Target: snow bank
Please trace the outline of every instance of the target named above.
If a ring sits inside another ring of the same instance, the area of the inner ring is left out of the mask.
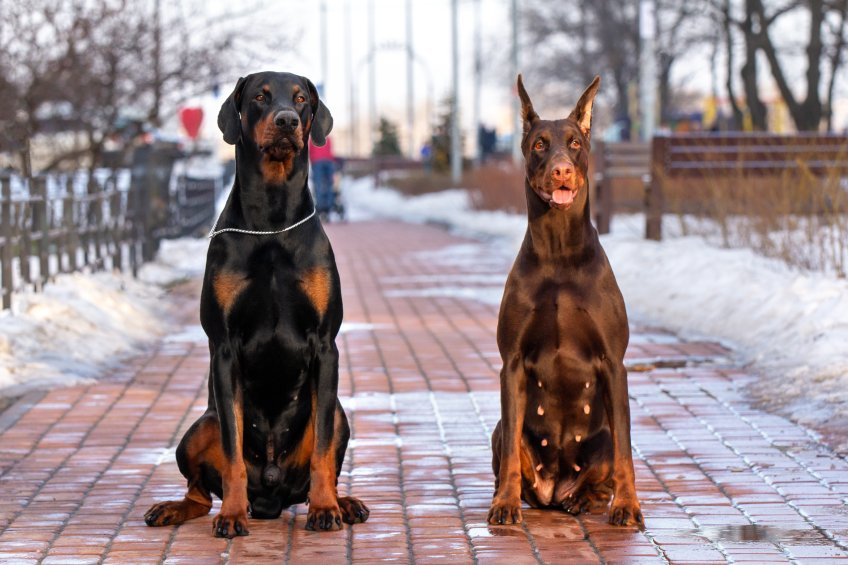
[[[168,286],[193,277],[202,277],[205,267],[206,254],[209,242],[206,238],[199,239],[191,238],[180,238],[182,239],[166,240],[162,241],[155,261],[143,265],[139,272],[139,279],[144,282],[155,285]]]
[[[611,234],[601,238],[619,283],[632,319],[666,327],[689,337],[710,336],[733,347],[742,362],[749,363],[763,376],[752,391],[765,400],[782,399],[795,419],[812,424],[825,422],[834,415],[848,416],[848,292],[848,281],[820,273],[793,270],[778,260],[762,257],[747,249],[725,249],[712,246],[699,236],[683,236],[670,219],[664,242],[644,240],[644,216],[615,216]],[[343,192],[356,218],[387,217],[409,221],[442,223],[463,234],[506,239],[510,245],[496,244],[494,251],[514,256],[526,228],[526,216],[473,211],[466,191],[456,190],[407,198],[389,189],[374,189],[371,177],[347,182]],[[480,300],[491,301],[491,288],[481,288]]]
[[[833,415],[848,416],[848,295],[848,282],[821,274],[794,270],[781,261],[760,256],[747,249],[724,249],[711,246],[696,236],[670,238],[660,242],[652,242],[630,234],[617,232],[613,225],[613,233],[602,240],[629,309],[638,317],[687,335],[710,335],[730,343],[744,362],[752,363],[762,376],[761,382],[752,389],[762,398],[782,398],[796,420],[808,423],[824,422]]]
[[[86,382],[105,373],[125,356],[138,352],[163,335],[172,324],[168,323],[168,303],[163,286],[202,274],[207,242],[203,240],[185,240],[164,241],[156,261],[143,266],[138,281],[127,275],[102,272],[59,275],[54,282],[45,286],[43,293],[24,292],[14,295],[13,310],[0,312],[0,396],[14,396],[37,388]]]

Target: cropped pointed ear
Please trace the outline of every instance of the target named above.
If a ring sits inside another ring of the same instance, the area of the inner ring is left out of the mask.
[[[333,127],[333,118],[328,109],[320,99],[315,85],[306,77],[302,77],[306,84],[309,91],[313,117],[310,134],[314,145],[318,146],[322,146],[326,143],[326,139]]]
[[[233,145],[239,140],[241,133],[241,125],[239,113],[239,108],[241,101],[241,97],[246,81],[246,77],[240,77],[237,82],[233,91],[223,103],[219,112],[217,122],[219,128],[223,134],[223,138],[226,143]]]
[[[521,74],[519,74],[517,78],[517,88],[522,107],[521,112],[523,123],[523,134],[526,136],[534,124],[540,119],[534,109],[531,101],[524,87]]]
[[[599,88],[600,81],[600,77],[596,76],[580,97],[574,109],[568,117],[575,121],[585,136],[589,139],[591,124],[593,102]]]

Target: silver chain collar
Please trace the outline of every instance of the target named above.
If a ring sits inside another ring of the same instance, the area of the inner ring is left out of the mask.
[[[275,235],[289,231],[303,224],[312,218],[316,213],[316,209],[313,207],[313,211],[306,217],[292,225],[277,231],[254,231],[235,228],[223,228],[219,230],[212,229],[206,238],[211,239],[217,235],[224,232],[233,232],[251,235]],[[215,224],[217,226],[217,220]]]

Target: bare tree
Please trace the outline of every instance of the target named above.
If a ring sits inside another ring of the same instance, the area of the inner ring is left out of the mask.
[[[838,72],[845,41],[844,37],[845,29],[846,4],[844,0],[829,2],[825,0],[805,0],[774,9],[768,14],[762,0],[749,0],[751,13],[759,22],[756,38],[769,63],[771,73],[798,129],[812,131],[818,130],[825,115],[825,110],[830,113],[833,84],[828,85],[827,98],[823,101],[820,93],[823,71],[829,74],[832,82]],[[778,48],[769,32],[777,19],[786,14],[795,14],[804,10],[809,19],[806,41],[806,70],[804,77],[806,84],[806,93],[802,100],[792,89],[784,65],[779,57]],[[823,61],[828,68],[822,69]],[[828,51],[830,56],[823,57]]]
[[[73,147],[55,151],[45,168],[61,166],[63,162],[86,163],[92,168],[100,163],[107,140],[117,132],[123,119],[130,116],[156,128],[187,97],[210,90],[222,73],[228,73],[231,64],[242,63],[229,55],[239,51],[229,48],[249,23],[228,13],[213,18],[203,17],[200,5],[188,15],[180,10],[182,3],[134,2],[127,0],[18,0],[12,3],[4,2],[0,25],[0,95],[11,103],[0,108],[0,149],[10,148],[19,155],[19,165],[24,175],[31,172],[29,147],[34,136],[49,130],[74,131],[81,140]],[[265,34],[273,39],[280,48],[281,33]]]
[[[525,4],[521,15],[527,34],[528,43],[534,47],[526,51],[532,56],[525,56],[528,74],[557,80],[545,82],[549,85],[543,96],[563,96],[562,89],[577,90],[584,88],[596,74],[604,75],[614,94],[614,112],[616,116],[628,116],[628,88],[638,78],[638,0],[615,1],[611,0],[569,0],[553,3],[542,0],[529,0]]]
[[[760,74],[756,63],[760,55],[768,62],[768,68],[798,130],[805,131],[817,131],[824,124],[828,130],[832,129],[832,101],[836,80],[841,69],[846,41],[846,15],[848,0],[746,0],[742,2],[730,0],[716,0],[713,4],[725,36],[728,69],[727,78],[727,91],[736,115],[741,113],[733,87],[735,72],[734,48],[737,35],[744,47],[745,60],[738,70],[743,86],[747,106],[754,129],[767,130],[767,109],[760,96]],[[779,36],[776,30],[785,19],[794,22],[807,22],[806,31],[795,26],[791,37]],[[795,73],[791,70],[800,66],[806,67],[803,73]],[[805,86],[803,96],[799,91],[794,85]],[[804,44],[800,52],[797,47],[799,40]]]
[[[639,76],[639,0],[565,0],[553,3],[542,0],[527,0],[522,15],[532,49],[532,57],[528,57],[529,71],[538,75],[555,78],[557,83],[572,90],[583,88],[595,74],[606,75],[614,93],[614,111],[616,116],[631,118],[629,98]],[[684,53],[705,39],[704,25],[700,25],[703,17],[705,2],[701,0],[682,2],[678,0],[658,0],[656,4],[657,50],[660,106],[665,116],[672,110],[672,88],[671,79],[673,66]]]

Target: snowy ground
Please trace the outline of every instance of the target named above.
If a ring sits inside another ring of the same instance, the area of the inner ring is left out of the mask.
[[[33,389],[84,382],[103,375],[123,357],[139,351],[160,337],[171,327],[165,287],[178,281],[202,274],[207,244],[206,240],[184,240],[164,241],[157,260],[142,267],[138,281],[130,276],[104,272],[61,275],[56,277],[56,281],[45,286],[43,293],[19,293],[14,296],[12,310],[0,312],[0,396],[15,396]]]
[[[835,417],[848,418],[848,306],[848,282],[823,275],[792,270],[779,261],[762,258],[749,251],[716,248],[698,237],[669,236],[662,243],[644,241],[642,217],[615,217],[612,234],[601,238],[626,300],[631,318],[692,335],[706,335],[724,341],[763,375],[762,383],[752,391],[763,399],[781,398],[783,406],[799,421],[815,425]],[[168,302],[163,299],[168,284],[202,274],[207,244],[206,239],[165,241],[157,261],[144,266],[139,280],[108,273],[61,275],[40,294],[15,295],[13,312],[0,312],[0,396],[16,395],[33,388],[69,384],[103,375],[110,365],[152,343],[168,326]],[[455,231],[482,239],[490,258],[498,265],[475,281],[434,281],[435,292],[450,293],[498,303],[503,283],[502,268],[512,260],[526,228],[525,216],[472,210],[466,192],[457,190],[409,198],[387,189],[375,189],[370,177],[356,181],[346,180],[343,189],[351,220],[384,217],[443,224]],[[434,255],[433,260],[486,261],[478,246],[471,245]]]
[[[710,336],[734,348],[743,363],[749,363],[763,378],[752,390],[757,397],[787,410],[797,421],[813,425],[823,423],[835,417],[848,418],[848,304],[848,281],[823,274],[793,270],[780,261],[768,259],[744,249],[723,249],[707,243],[700,237],[675,235],[679,223],[670,219],[663,232],[668,235],[662,243],[644,240],[644,216],[615,216],[611,234],[601,238],[626,301],[631,319],[661,326],[689,336]],[[347,182],[344,190],[352,218],[391,217],[407,221],[443,223],[458,232],[490,239],[492,251],[514,257],[526,229],[525,216],[472,210],[466,192],[457,190],[409,198],[387,189],[375,189],[370,177]],[[477,287],[480,300],[499,300],[498,287]]]

